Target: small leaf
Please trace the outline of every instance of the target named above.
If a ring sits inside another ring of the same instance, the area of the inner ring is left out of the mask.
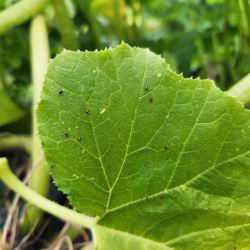
[[[180,75],[173,73],[163,59],[146,49],[132,48],[125,44],[116,48],[98,52],[64,52],[54,59],[49,67],[37,112],[39,133],[49,168],[57,185],[67,194],[71,203],[80,212],[100,216],[96,229],[98,245],[98,249],[137,249],[212,249],[242,249],[250,246],[250,113],[231,97],[227,96],[218,89],[212,81],[185,79]]]

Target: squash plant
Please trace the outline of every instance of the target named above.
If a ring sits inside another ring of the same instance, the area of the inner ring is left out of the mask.
[[[5,159],[0,159],[0,176],[4,182],[30,202],[63,219],[76,222],[92,230],[97,250],[124,249],[170,249],[179,250],[200,249],[249,249],[250,242],[250,112],[232,97],[221,92],[211,80],[187,79],[174,73],[162,58],[146,49],[132,48],[123,42],[118,48],[92,52],[80,52],[64,51],[50,62],[41,94],[41,99],[37,111],[37,125],[48,168],[60,190],[67,194],[70,201],[78,212],[60,206],[40,196],[20,183],[9,170]]]

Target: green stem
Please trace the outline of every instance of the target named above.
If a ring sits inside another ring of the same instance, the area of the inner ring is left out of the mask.
[[[0,34],[1,34],[15,26],[21,24],[27,20],[32,16],[38,12],[48,1],[49,0],[23,0],[6,9],[1,12],[0,13]]]
[[[77,50],[79,47],[78,43],[76,39],[75,31],[73,22],[68,13],[64,0],[51,0],[51,2],[54,8],[55,12],[55,18],[57,22],[59,31],[60,31],[62,39],[62,42],[65,49],[73,50]]]
[[[66,231],[62,234],[61,232],[57,235],[55,237],[51,242],[50,248],[55,246],[58,242],[59,239],[64,236],[69,236],[70,240],[73,242],[81,235],[82,231],[82,227],[81,227],[78,225],[74,225],[71,223]],[[63,227],[62,231],[64,229]]]
[[[42,89],[42,83],[44,80],[44,76],[47,71],[49,60],[49,46],[48,42],[46,25],[45,20],[43,16],[38,16],[32,20],[31,27],[31,55],[32,73],[33,91],[32,130],[32,166],[35,167],[37,161],[43,153],[41,149],[41,144],[39,139],[37,135],[38,133],[36,122],[36,110],[38,103],[40,100],[40,93]],[[45,165],[45,160],[44,157],[32,175],[31,180],[30,186],[32,190],[41,195],[46,197],[48,193],[50,177]],[[25,230],[29,229],[33,226],[36,221],[37,217],[41,214],[40,210],[35,207],[27,207],[27,214],[26,219],[24,222],[24,226]],[[40,220],[42,222],[42,215]]]
[[[86,228],[93,229],[95,225],[96,219],[77,212],[57,204],[43,197],[32,190],[23,184],[11,171],[8,165],[8,162],[6,158],[0,158],[0,177],[5,184],[10,188],[17,193],[27,201],[33,204],[43,210],[55,216],[64,220],[72,222],[80,225]]]
[[[206,59],[204,55],[205,53],[203,43],[201,39],[197,39],[195,42],[196,46],[198,50],[198,54],[201,62],[202,68],[201,72],[200,73],[200,77],[202,78],[206,78],[206,66],[207,64]]]
[[[31,139],[29,135],[24,135],[14,136],[8,135],[10,136],[1,136],[0,134],[0,151],[1,151],[13,148],[23,148],[29,152],[31,151]]]
[[[95,39],[96,48],[100,50],[103,46],[103,42],[101,41],[101,37],[103,36],[102,32],[98,24],[96,19],[95,19],[94,15],[89,18],[89,21],[92,27],[94,33]]]
[[[213,32],[211,37],[212,39],[213,48],[214,52],[214,57],[215,55],[216,61],[220,64],[219,67],[219,74],[221,86],[223,86],[224,88],[225,82],[225,77],[222,65],[221,66],[221,62],[219,54],[218,49],[220,46],[218,37],[216,32]]]
[[[2,88],[6,93],[7,91],[7,87],[6,74],[4,65],[2,60],[1,53],[0,55],[0,86],[1,84],[0,88]]]
[[[248,20],[249,20],[249,3],[247,4],[241,0],[238,2],[240,11],[239,25],[241,29],[241,42],[240,46],[241,50],[241,56],[240,58],[241,60],[238,67],[240,72],[241,77],[243,75],[244,75],[249,72],[249,66],[248,68],[249,62],[250,55],[249,57],[250,49],[250,45],[249,41],[250,35],[250,28]]]
[[[95,242],[91,242],[89,243],[85,246],[80,249],[81,250],[95,250],[96,249],[94,243]]]
[[[225,55],[225,61],[227,69],[233,83],[234,83],[237,81],[237,77],[233,66],[232,61],[230,54],[230,42],[229,25],[229,0],[225,0],[224,9],[224,37]]]
[[[121,11],[119,7],[120,7],[119,5],[120,1],[118,0],[112,0],[113,4],[114,18],[114,24],[117,36],[118,36],[119,43],[121,43],[124,38],[125,40],[124,27],[122,21],[121,15]]]
[[[244,53],[245,50],[244,49],[246,44],[246,40],[245,36],[247,33],[247,32],[244,15],[245,17],[245,15],[243,11],[243,4],[241,1],[237,1],[237,10],[238,16],[237,14],[238,26],[238,32],[239,40],[238,44],[237,57],[239,62],[237,68],[237,72],[239,76],[245,75],[244,74],[244,66],[246,65]]]
[[[206,59],[204,55],[205,55],[204,48],[203,44],[202,39],[198,38],[195,42],[196,48],[197,48],[199,57],[201,62],[202,68],[201,72],[200,73],[201,78],[205,78],[206,76],[206,66],[207,64]],[[191,14],[192,28],[195,30],[197,30],[197,16],[195,10],[196,9],[193,9],[190,14]],[[189,0],[190,5],[194,8],[195,7],[191,0]]]
[[[75,4],[81,11],[83,16],[86,17],[89,21],[90,25],[93,30],[93,31],[95,38],[95,44],[97,49],[102,49],[102,43],[101,41],[102,33],[99,27],[98,26],[97,22],[93,13],[91,5],[92,1],[83,1],[73,0]]]
[[[136,0],[131,0],[133,11],[133,23],[134,33],[134,37],[138,37],[139,35],[138,23],[138,19],[139,21],[140,19],[143,24],[142,20],[141,7],[140,1]]]
[[[236,99],[237,100],[244,103],[245,104],[249,102],[250,102],[250,74],[249,74],[242,79],[226,92],[228,96],[229,95],[235,97]]]
[[[248,31],[249,32],[247,32],[249,36],[250,34],[250,9],[249,0],[241,0],[243,5],[243,9],[242,7],[244,14],[244,16]]]

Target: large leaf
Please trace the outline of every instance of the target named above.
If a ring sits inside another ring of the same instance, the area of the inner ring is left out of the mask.
[[[140,249],[248,249],[250,242],[250,113],[231,97],[224,95],[211,81],[186,79],[172,72],[163,59],[146,49],[132,48],[124,44],[116,48],[98,52],[75,52],[65,51],[54,59],[49,67],[37,112],[39,133],[49,168],[57,185],[68,195],[69,199],[78,211],[99,216],[97,231],[98,249]]]

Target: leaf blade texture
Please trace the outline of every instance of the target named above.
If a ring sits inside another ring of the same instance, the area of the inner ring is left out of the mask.
[[[249,200],[250,186],[250,114],[239,103],[216,88],[212,81],[187,79],[173,73],[163,59],[146,49],[132,48],[124,43],[116,48],[98,52],[75,52],[65,51],[54,59],[49,67],[37,112],[38,128],[49,170],[60,189],[67,194],[71,203],[78,211],[99,216],[97,231],[98,249],[208,249],[241,248],[250,246],[249,234],[250,212]]]

